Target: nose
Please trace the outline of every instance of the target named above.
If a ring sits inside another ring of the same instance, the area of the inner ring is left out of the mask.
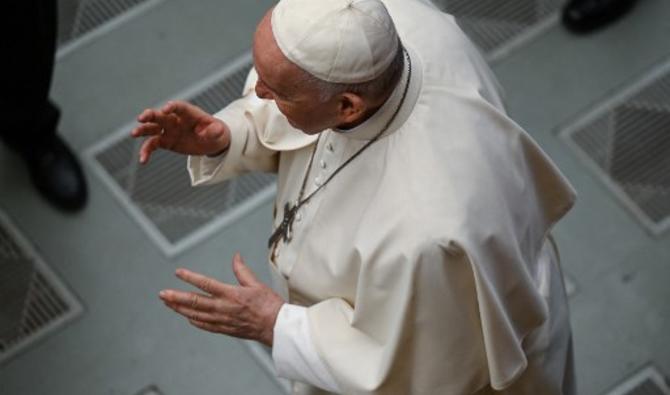
[[[257,81],[257,82],[255,86],[255,91],[257,96],[262,99],[272,99],[272,97],[271,93],[267,87],[260,81]]]

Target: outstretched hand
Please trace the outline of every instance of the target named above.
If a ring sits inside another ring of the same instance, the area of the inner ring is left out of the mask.
[[[226,125],[220,120],[212,116],[196,106],[183,101],[170,101],[160,109],[146,109],[136,118],[141,124],[131,132],[131,137],[148,137],[141,146],[139,159],[142,164],[146,163],[154,151],[160,148],[188,155],[213,155],[223,152],[228,146],[230,142],[230,133]]]
[[[238,252],[233,259],[233,270],[240,285],[226,284],[200,274],[183,269],[178,269],[175,274],[182,280],[198,288],[205,293],[187,292],[168,289],[160,292],[160,297],[166,305],[186,318],[194,326],[207,331],[247,339],[258,341],[268,346],[272,346],[274,325],[279,311],[284,302],[281,296],[274,292],[270,287],[259,281],[251,270],[244,262]]]

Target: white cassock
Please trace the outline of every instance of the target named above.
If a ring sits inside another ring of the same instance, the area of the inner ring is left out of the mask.
[[[375,115],[351,131],[322,131],[307,182],[305,196],[324,182],[334,170],[383,129],[398,107],[398,113],[382,137],[342,170],[297,213],[291,242],[282,241],[270,255],[270,267],[288,299],[276,322],[274,360],[280,374],[295,380],[293,392],[304,394],[325,393],[323,389],[350,394],[480,394],[549,395],[574,393],[570,331],[564,287],[550,228],[571,208],[575,195],[569,184],[527,133],[506,116],[492,73],[451,17],[420,1],[386,0],[386,4],[411,61],[394,93]],[[279,180],[274,227],[280,225],[284,204],[296,202],[317,137],[293,129],[272,101],[257,99],[253,89],[257,75],[251,71],[242,97],[215,115],[229,126],[233,135],[228,152],[219,158],[189,157],[189,169],[194,185],[215,183],[249,171],[277,172]]]

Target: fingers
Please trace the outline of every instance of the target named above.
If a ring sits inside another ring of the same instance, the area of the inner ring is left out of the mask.
[[[222,333],[228,335],[247,338],[252,336],[241,331],[239,325],[234,325],[238,322],[232,316],[215,312],[206,312],[168,301],[163,299],[166,306],[187,319],[189,323],[201,329],[216,333]]]
[[[164,290],[159,293],[160,298],[165,302],[185,306],[191,309],[207,312],[215,311],[218,306],[214,300],[210,296],[192,292],[185,292],[173,290]]]
[[[153,122],[154,118],[154,113],[156,112],[152,109],[146,109],[140,113],[137,118],[138,122],[144,123],[149,122]]]
[[[141,164],[147,163],[152,153],[160,147],[160,137],[163,130],[169,128],[175,121],[169,116],[151,109],[146,109],[137,118],[142,124],[133,130],[130,134],[134,137],[147,136],[151,136],[142,143],[139,154]]]
[[[139,159],[141,164],[146,164],[154,151],[160,147],[160,136],[166,125],[164,124],[165,118],[161,116],[158,112],[151,109],[145,109],[137,118],[137,120],[142,123],[131,132],[131,136],[134,137],[151,136],[143,142],[140,148]]]
[[[173,114],[167,114],[159,111],[154,113],[155,124],[156,123],[160,125],[166,130],[176,130],[177,126],[178,117]]]
[[[161,296],[166,306],[187,319],[189,323],[201,329],[216,333],[222,333],[230,335],[235,335],[240,331],[234,326],[230,325],[230,319],[225,315],[207,312],[169,301]],[[206,298],[205,294],[200,296]],[[174,291],[165,291],[168,292],[176,292]]]
[[[188,319],[204,322],[215,323],[219,323],[223,320],[220,315],[199,310],[175,303],[165,302],[165,305],[170,308],[174,311]]]
[[[131,135],[133,137],[151,136],[158,135],[163,131],[163,127],[156,123],[150,122],[144,123],[139,125],[139,126],[132,130]]]
[[[200,289],[209,294],[220,296],[224,296],[231,295],[234,291],[234,287],[220,282],[212,278],[184,269],[178,269],[175,274],[184,281]]]
[[[239,252],[237,252],[233,258],[233,270],[237,279],[242,286],[253,286],[259,284],[259,280],[258,280],[253,272],[244,262]]]
[[[174,114],[168,113],[164,113],[163,111],[150,109],[145,109],[137,118],[138,122],[145,124],[150,123],[158,124],[162,128],[166,129],[174,127],[178,117]]]
[[[178,101],[168,101],[161,109],[162,112],[166,114],[173,114],[177,115],[181,117],[190,117],[197,118],[204,115],[207,115],[207,113],[198,107],[190,103],[183,101]]]
[[[153,136],[148,138],[142,143],[139,154],[140,160],[139,158],[141,164],[146,164],[148,161],[152,153],[158,149],[160,145],[160,136]]]

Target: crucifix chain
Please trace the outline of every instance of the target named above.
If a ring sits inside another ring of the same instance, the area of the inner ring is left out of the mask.
[[[284,207],[283,218],[279,226],[275,229],[268,242],[268,247],[270,248],[274,245],[281,239],[282,239],[286,242],[290,241],[292,237],[292,232],[293,220],[299,209],[319,188],[307,197],[307,199],[301,200],[305,190],[319,141],[321,137],[321,133],[318,137],[313,149],[307,168],[296,204],[292,205],[287,201]]]
[[[341,165],[319,186],[306,197],[303,199],[304,193],[318,145],[320,139],[323,134],[320,134],[315,143],[310,158],[297,201],[292,206],[289,202],[285,203],[282,221],[272,234],[268,241],[268,248],[273,248],[282,238],[287,244],[292,238],[292,232],[293,222],[299,209],[327,184],[345,167],[371,145],[379,139],[395,119],[404,101],[408,91],[411,77],[411,61],[407,52],[405,52],[408,68],[408,76],[400,102],[392,116],[381,131],[370,140]]]

